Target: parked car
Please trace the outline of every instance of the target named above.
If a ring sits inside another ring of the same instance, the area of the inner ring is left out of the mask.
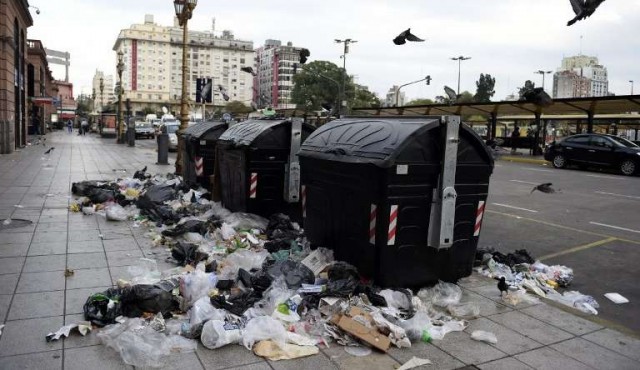
[[[135,131],[136,139],[140,137],[153,138],[155,137],[155,130],[152,124],[153,123],[143,122],[135,122]]]
[[[180,126],[180,124],[176,121],[169,121],[171,122],[166,122],[160,126],[160,132],[168,134],[169,138],[169,150],[177,150],[178,142],[177,136],[177,132]]]
[[[626,139],[611,135],[599,134],[579,134],[568,137],[557,143],[555,142],[546,147],[544,155],[545,160],[549,161],[557,168],[563,168],[568,165],[574,164],[583,167],[600,167],[615,168],[625,175],[632,175],[638,172],[640,165],[640,147],[632,142]]]

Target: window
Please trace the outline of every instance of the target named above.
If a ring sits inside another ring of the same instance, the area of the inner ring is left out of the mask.
[[[576,137],[571,137],[566,139],[565,142],[567,143],[581,145],[588,145],[589,143],[589,137],[587,136],[574,136]]]
[[[593,146],[605,148],[611,148],[613,147],[613,143],[604,137],[594,136],[592,137],[591,138],[590,145]]]

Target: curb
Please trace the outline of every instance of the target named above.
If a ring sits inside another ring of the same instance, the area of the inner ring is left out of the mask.
[[[512,162],[525,163],[534,164],[545,165],[549,162],[543,159],[525,158],[524,158],[513,156],[501,156],[497,158],[499,160]]]

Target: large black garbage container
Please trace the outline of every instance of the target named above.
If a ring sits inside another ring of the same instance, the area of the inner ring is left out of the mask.
[[[214,175],[215,167],[215,150],[217,141],[221,134],[228,129],[228,125],[224,122],[216,121],[198,123],[191,126],[186,129],[183,134],[185,139],[185,151],[183,154],[184,179],[190,184],[199,184],[210,191],[210,176]]]
[[[363,274],[382,286],[421,287],[438,279],[454,281],[471,273],[491,174],[493,170],[493,159],[482,140],[469,126],[459,124],[459,117],[427,117],[411,118],[393,117],[389,118],[345,118],[323,125],[304,142],[300,152],[302,192],[307,196],[303,199],[304,229],[312,245],[328,247],[334,250],[336,258],[352,263]]]
[[[222,204],[231,211],[248,212],[267,217],[274,213],[284,213],[299,221],[301,216],[300,197],[299,164],[296,156],[301,144],[315,128],[297,119],[259,119],[245,121],[232,126],[220,136],[217,145],[217,176],[220,180],[220,187]]]

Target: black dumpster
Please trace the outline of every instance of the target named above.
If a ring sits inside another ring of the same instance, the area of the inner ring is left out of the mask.
[[[438,280],[454,281],[471,273],[493,164],[492,156],[479,136],[468,126],[459,124],[459,117],[389,118],[345,118],[323,125],[304,142],[299,153],[301,172],[305,232],[312,245],[334,249],[335,258],[352,263],[365,276],[382,286],[420,287]]]
[[[217,170],[216,177],[220,179],[220,193],[222,204],[231,211],[255,213],[267,218],[274,213],[282,212],[299,221],[301,217],[300,196],[299,164],[296,155],[302,142],[316,129],[298,119],[259,119],[245,121],[231,127],[220,136],[217,145]]]
[[[210,176],[214,175],[215,165],[215,151],[217,140],[223,132],[227,130],[228,126],[225,122],[218,121],[214,122],[203,122],[195,124],[189,127],[184,131],[185,145],[185,153],[183,153],[183,158],[184,178],[186,182],[193,185],[198,184],[211,191],[210,186]]]

